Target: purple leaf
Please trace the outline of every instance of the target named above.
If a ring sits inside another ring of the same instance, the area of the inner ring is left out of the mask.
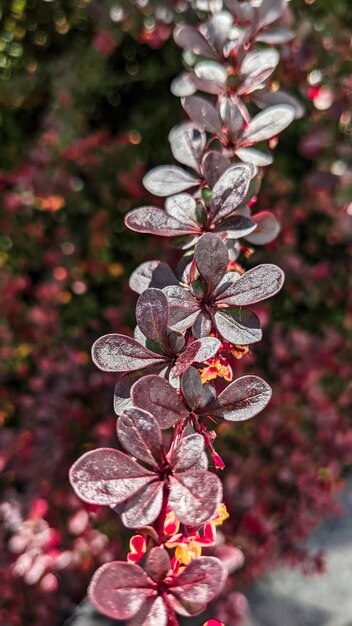
[[[299,119],[303,117],[305,113],[305,110],[301,102],[295,97],[285,92],[280,90],[276,92],[269,92],[261,90],[254,94],[253,98],[255,102],[259,108],[265,108],[269,106],[280,104],[289,105],[294,109],[295,113],[295,118]]]
[[[220,104],[220,114],[222,119],[224,123],[227,128],[227,132],[230,138],[233,142],[240,133],[243,127],[244,119],[242,114],[237,104],[236,104],[227,97],[223,98]]]
[[[197,233],[199,232],[199,226],[196,221],[196,203],[194,199],[190,194],[185,193],[183,194],[177,194],[166,199],[165,205],[165,209],[168,215],[177,220],[183,225],[184,232]]]
[[[206,23],[202,28],[204,33],[206,33],[207,39],[222,57],[223,48],[230,34],[233,24],[233,19],[230,13],[226,11],[217,11]]]
[[[191,562],[184,570],[181,574],[174,578],[172,586],[170,590],[182,604],[185,602],[191,605],[207,604],[217,596],[221,591],[227,576],[227,573],[220,560],[214,557],[201,557]]]
[[[282,27],[278,27],[270,30],[261,32],[256,36],[256,40],[265,43],[273,45],[278,45],[286,43],[290,41],[295,37],[295,33],[287,28]]]
[[[196,339],[206,337],[210,334],[212,327],[212,323],[208,315],[202,311],[199,314],[192,327],[192,333]]]
[[[231,165],[230,160],[221,153],[213,150],[206,153],[203,158],[202,165],[202,169],[203,175],[206,181],[210,188],[212,188],[220,177]]]
[[[176,27],[174,31],[174,40],[180,47],[186,50],[191,51],[200,56],[216,59],[218,58],[217,54],[209,44],[205,38],[197,29],[190,26],[182,25]]]
[[[243,421],[252,418],[264,409],[270,400],[272,391],[269,385],[261,378],[254,376],[244,376],[234,381],[210,404],[206,408],[202,413],[231,421]]]
[[[189,525],[195,525],[203,523],[210,519],[215,513],[222,498],[222,487],[221,482],[215,474],[201,470],[190,470],[184,473],[180,473],[170,477],[170,486],[169,503],[176,515],[182,523]]]
[[[187,470],[188,469],[195,465],[201,456],[204,449],[204,440],[201,434],[192,434],[183,438],[175,449],[170,460],[170,464],[173,466],[173,470],[178,472]]]
[[[252,170],[247,164],[233,166],[224,173],[215,185],[212,192],[211,205],[211,213],[217,220],[227,217],[239,207],[247,193],[251,179]]]
[[[196,410],[201,403],[204,393],[204,389],[199,372],[195,368],[191,367],[181,376],[181,390],[188,406],[192,411]]]
[[[227,304],[233,306],[243,306],[253,304],[273,296],[281,289],[284,281],[284,273],[278,266],[271,264],[261,264],[249,270],[237,280],[233,281],[229,286],[217,299],[217,304]]]
[[[162,209],[148,206],[149,207],[140,207],[128,213],[125,218],[125,223],[127,227],[136,232],[152,234],[165,237],[170,237],[182,235],[189,232],[188,226],[183,224],[175,218],[170,216],[167,212]]]
[[[196,245],[194,254],[197,267],[199,272],[206,284],[208,293],[212,293],[214,289],[219,282],[226,271],[228,263],[228,254],[226,246],[218,236],[208,233],[201,236]]]
[[[135,615],[140,609],[146,599],[151,594],[151,589],[146,575],[142,568],[137,565],[131,564],[125,562],[115,561],[103,565],[96,571],[90,583],[88,593],[90,599],[98,611],[114,619],[124,620],[129,619]]]
[[[255,314],[247,309],[235,307],[237,308],[233,308],[219,309],[215,314],[215,320],[217,328],[222,337],[231,343],[239,345],[247,345],[261,340],[262,336],[260,321]]]
[[[268,49],[270,50],[256,51],[250,53],[245,56],[240,68],[240,72],[242,76],[242,82],[238,90],[238,95],[251,93],[254,90],[264,81],[270,76],[278,64],[280,59],[279,53],[274,49]]]
[[[181,163],[199,171],[199,166],[206,143],[206,135],[191,123],[186,123],[172,129],[169,135],[169,139],[173,156]]]
[[[287,0],[264,0],[259,8],[259,13],[261,25],[267,26],[279,19],[287,7]]]
[[[236,215],[223,222],[217,227],[216,232],[225,232],[228,239],[236,239],[247,236],[251,233],[256,229],[256,224],[253,220],[241,215]]]
[[[73,488],[79,497],[86,502],[101,505],[112,505],[124,501],[149,484],[155,478],[155,474],[142,467],[129,456],[117,450],[109,448],[99,448],[83,455],[74,463],[70,470],[70,481]]]
[[[179,356],[175,365],[172,371],[174,377],[181,376],[194,362],[201,363],[215,355],[221,344],[218,339],[211,337],[207,337],[195,341],[188,345],[184,352]]]
[[[114,389],[114,410],[117,415],[119,415],[127,408],[129,408],[132,404],[130,397],[130,393],[132,385],[136,382],[140,374],[136,372],[132,372],[124,375],[119,375],[117,382]]]
[[[222,136],[222,123],[218,112],[216,108],[206,100],[197,96],[191,96],[184,98],[183,107],[190,118],[199,128],[212,134],[218,135]]]
[[[131,397],[134,405],[152,413],[158,421],[159,425],[162,429],[169,428],[181,420],[188,416],[188,412],[181,402],[177,393],[165,379],[155,375],[145,376],[135,383],[131,391]]]
[[[137,615],[129,622],[129,626],[167,626],[168,620],[167,608],[166,607],[162,596],[152,597],[147,598]]]
[[[170,569],[170,560],[167,552],[165,548],[161,547],[155,547],[149,552],[146,563],[146,572],[151,579],[157,583],[161,583],[167,575]]]
[[[164,357],[150,351],[134,339],[120,334],[110,334],[101,337],[93,344],[92,351],[92,358],[95,365],[104,371],[113,372],[125,372],[138,370],[147,367],[155,365],[162,364],[165,359]]]
[[[215,547],[212,551],[215,557],[217,557],[225,568],[229,574],[241,568],[244,564],[245,560],[243,552],[238,548],[234,546],[223,544]]]
[[[121,517],[123,524],[129,528],[141,528],[150,525],[156,520],[160,513],[162,505],[163,495],[163,484],[160,480],[155,480],[139,491],[126,502]]]
[[[251,164],[257,167],[265,167],[273,163],[273,156],[268,152],[264,152],[250,147],[240,148],[235,150],[235,154],[237,155],[239,159],[246,163]]]
[[[147,411],[133,407],[124,412],[117,422],[117,431],[118,437],[124,448],[128,452],[137,459],[143,461],[156,469],[162,461],[162,441],[160,427],[155,417]]]
[[[129,281],[129,285],[132,290],[140,294],[149,287],[162,289],[169,285],[178,285],[178,280],[174,273],[171,269],[168,264],[158,260],[154,260],[152,261],[148,261],[137,267],[132,274]]]
[[[153,342],[165,352],[168,350],[168,320],[169,314],[168,301],[165,293],[161,290],[153,288],[149,288],[142,293],[139,298],[136,307],[136,319],[138,326],[144,335]]]
[[[256,230],[246,237],[248,242],[258,245],[265,245],[272,242],[278,235],[280,231],[280,225],[273,214],[267,211],[262,211],[252,217],[253,221],[257,224]]]
[[[255,116],[249,123],[243,134],[244,143],[250,144],[270,139],[277,135],[289,125],[294,120],[294,109],[288,105],[276,105],[269,108]]]
[[[228,76],[227,71],[222,65],[214,61],[210,60],[211,61],[199,61],[194,67],[194,77],[195,83],[199,89],[208,93],[219,94],[225,90]]]
[[[146,189],[151,193],[157,196],[167,196],[176,194],[186,190],[199,184],[200,181],[197,177],[178,167],[173,165],[162,165],[154,168],[145,175],[143,179],[143,183]]]
[[[180,286],[170,286],[163,289],[167,297],[169,305],[169,324],[171,328],[179,331],[183,331],[192,326],[199,313],[199,306],[196,300],[187,289]]]

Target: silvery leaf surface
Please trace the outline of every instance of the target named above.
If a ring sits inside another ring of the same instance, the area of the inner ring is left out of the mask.
[[[237,280],[230,285],[217,299],[217,304],[226,304],[232,306],[243,306],[256,303],[273,296],[281,289],[284,281],[284,273],[278,266],[271,264],[261,264],[249,270]]]
[[[203,98],[196,96],[189,96],[184,98],[182,103],[184,109],[194,124],[196,124],[200,129],[219,136],[223,136],[222,124],[218,110],[209,102]]]
[[[157,260],[152,260],[141,264],[131,274],[129,281],[130,288],[137,293],[140,294],[149,287],[161,289],[169,285],[178,285],[179,281],[173,271],[167,263]]]
[[[218,59],[218,55],[201,32],[192,26],[180,25],[174,29],[174,39],[177,45],[186,50],[194,52],[197,55],[213,59]]]
[[[244,148],[239,148],[235,150],[235,153],[239,159],[245,163],[249,163],[257,167],[265,167],[273,163],[273,155],[269,152],[264,152],[251,147]]]
[[[205,179],[209,187],[213,188],[215,184],[221,176],[231,165],[231,161],[221,153],[213,150],[211,150],[204,155],[202,162],[202,172]]]
[[[210,233],[205,233],[198,241],[195,247],[194,257],[199,272],[206,284],[207,288],[209,294],[212,293],[216,286],[220,281],[226,271],[228,263],[228,256],[227,249],[225,245],[218,236]]]
[[[222,487],[221,482],[215,474],[201,470],[192,470],[176,473],[170,477],[170,488],[169,503],[176,515],[182,523],[189,525],[194,525],[201,524],[209,520],[215,513],[222,499]]]
[[[162,450],[162,440],[160,427],[158,421],[150,412],[134,406],[125,410],[117,422],[117,434],[120,441],[126,451],[137,459],[146,463],[154,468],[158,468],[163,459]]]
[[[192,227],[171,216],[164,209],[149,206],[145,206],[130,211],[125,217],[125,225],[131,230],[136,232],[145,233],[166,237],[172,237],[187,234]]]
[[[199,434],[195,433],[187,436],[182,439],[177,447],[175,448],[170,460],[173,470],[178,472],[187,470],[196,464],[200,457],[204,449],[204,438]]]
[[[126,336],[118,334],[110,334],[101,337],[93,344],[92,351],[92,358],[95,365],[104,371],[124,373],[134,371],[148,367],[161,364],[165,361],[165,357],[149,350],[143,346],[136,340]]]
[[[169,310],[167,297],[161,289],[149,288],[139,296],[136,307],[136,319],[138,326],[142,333],[156,345],[160,351],[168,353],[168,326]]]
[[[109,505],[120,503],[125,501],[141,489],[145,489],[148,484],[155,479],[155,474],[141,466],[129,456],[117,450],[110,448],[99,448],[83,455],[74,463],[70,470],[70,482],[77,495],[84,501],[92,504]]]
[[[218,309],[215,313],[215,320],[216,326],[220,334],[223,338],[231,343],[239,345],[245,345],[254,343],[261,340],[262,336],[260,321],[258,317],[251,311],[244,308],[234,307],[230,307],[225,309]]]
[[[249,123],[243,134],[243,139],[252,144],[270,139],[278,134],[288,126],[294,120],[294,109],[288,105],[277,105],[268,108],[254,117]]]
[[[139,528],[151,525],[158,517],[161,509],[163,496],[163,483],[159,480],[155,480],[127,500],[124,506],[121,516],[123,523],[127,528]]]
[[[263,410],[267,405],[270,400],[272,393],[271,387],[262,379],[256,376],[244,376],[234,381],[220,393],[218,397],[206,407],[204,414],[230,421],[243,421],[252,418]]]
[[[198,171],[200,163],[206,144],[206,138],[205,133],[200,130],[196,126],[191,123],[184,123],[172,129],[169,134],[169,139],[173,155],[177,161]]]
[[[161,165],[150,170],[143,178],[143,183],[146,189],[151,193],[157,196],[163,197],[176,194],[184,191],[199,184],[200,180],[198,177],[174,165]]]

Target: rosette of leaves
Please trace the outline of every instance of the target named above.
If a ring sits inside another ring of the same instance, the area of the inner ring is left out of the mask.
[[[169,302],[164,292],[158,289],[148,289],[141,294],[136,306],[136,314],[137,326],[134,338],[119,334],[110,334],[100,337],[94,344],[92,348],[92,357],[95,364],[104,371],[115,372],[120,375],[115,388],[115,409],[118,414],[129,402],[129,393],[131,386],[141,375],[149,373],[157,373],[170,379],[177,383],[177,379],[193,362],[200,363],[210,358],[216,354],[220,346],[220,341],[213,337],[203,337],[195,341],[183,333],[174,330],[170,328]]]
[[[271,388],[264,380],[259,377],[251,375],[244,376],[232,382],[218,396],[213,384],[203,384],[199,372],[191,366],[181,377],[181,390],[184,404],[181,402],[178,394],[168,381],[155,375],[149,375],[142,378],[134,384],[131,390],[131,399],[134,406],[152,413],[158,420],[161,425],[179,421],[183,419],[193,422],[194,427],[197,428],[199,419],[209,417],[234,422],[247,420],[255,416],[266,407],[271,397]]]
[[[227,272],[228,258],[227,248],[218,236],[209,233],[202,236],[196,244],[193,262],[199,277],[191,282],[188,288],[175,285],[163,288],[169,303],[171,328],[182,332],[192,327],[192,334],[198,338],[206,336],[214,330],[224,339],[232,344],[243,345],[250,344],[260,340],[262,336],[259,318],[246,307],[275,295],[283,285],[284,275],[281,269],[272,264],[264,264],[254,267],[241,276],[236,272]]]
[[[196,433],[183,437],[177,447],[171,447],[168,453],[163,445],[160,425],[156,417],[148,412],[134,407],[125,411],[117,422],[117,433],[121,443],[129,455],[112,448],[101,448],[86,453],[75,462],[70,471],[70,481],[75,491],[80,498],[91,504],[116,506],[125,526],[131,528],[140,528],[152,524],[158,517],[164,504],[168,502],[182,523],[192,525],[204,523],[214,515],[222,498],[222,483],[216,475],[200,468],[204,465],[203,453],[204,449],[204,438]]]
[[[108,563],[99,568],[93,577],[89,587],[89,597],[97,609],[102,613],[114,619],[125,620],[131,620],[129,626],[166,626],[170,624],[178,624],[175,620],[175,612],[185,616],[195,615],[203,612],[207,604],[217,596],[221,591],[226,578],[226,571],[220,560],[214,557],[201,557],[187,565],[181,573],[174,574],[171,568],[168,552],[163,547],[155,547],[149,552],[145,565],[145,570],[138,565],[117,561]]]

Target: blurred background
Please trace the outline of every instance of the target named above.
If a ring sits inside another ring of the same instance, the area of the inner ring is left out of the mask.
[[[140,262],[157,257],[174,258],[174,252],[159,239],[128,232],[122,223],[125,212],[149,200],[140,182],[147,168],[170,161],[168,131],[184,118],[180,103],[169,91],[170,82],[182,69],[182,54],[172,40],[172,25],[186,15],[189,2],[133,0],[0,0],[0,293],[0,464],[1,471],[0,626],[61,626],[81,601],[93,571],[104,561],[125,557],[129,541],[116,516],[107,509],[86,506],[74,496],[67,479],[68,468],[80,453],[101,445],[115,445],[115,420],[111,402],[114,377],[96,370],[90,360],[90,346],[98,336],[107,332],[131,332],[135,297],[128,287],[128,276]],[[352,99],[351,54],[352,14],[349,0],[292,0],[293,25],[298,38],[283,47],[282,60],[272,88],[284,87],[304,104],[307,114],[284,132],[276,149],[275,163],[266,171],[257,210],[271,209],[283,224],[278,240],[255,254],[255,262],[275,262],[287,272],[284,291],[260,308],[265,327],[264,340],[238,362],[238,370],[260,374],[273,386],[273,401],[257,419],[234,426],[222,425],[218,446],[226,463],[225,490],[230,519],[221,527],[226,541],[242,547],[246,565],[233,575],[233,592],[226,594],[211,611],[229,626],[240,624],[247,607],[246,593],[259,603],[254,585],[283,564],[323,576],[325,565],[322,543],[306,540],[328,515],[341,515],[348,500],[346,486],[352,463],[351,368],[352,182]],[[273,619],[257,623],[277,626]],[[318,616],[317,626],[329,623]]]

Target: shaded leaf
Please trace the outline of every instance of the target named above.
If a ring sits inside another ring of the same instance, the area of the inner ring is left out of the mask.
[[[206,233],[200,237],[195,247],[194,257],[199,272],[206,284],[208,293],[212,293],[214,289],[219,282],[226,271],[228,262],[228,254],[226,246],[219,237],[210,233]]]
[[[134,405],[152,413],[158,421],[160,427],[164,429],[172,426],[188,416],[188,412],[183,405],[177,393],[170,385],[167,380],[155,375],[145,376],[135,383],[131,391],[131,397]]]
[[[70,481],[73,488],[79,497],[86,502],[103,505],[110,505],[124,501],[149,484],[156,477],[153,473],[142,467],[129,456],[117,450],[109,448],[99,448],[83,455],[74,463],[70,470]]]
[[[161,596],[147,598],[137,615],[129,622],[129,626],[167,626],[168,618],[166,606]]]
[[[127,227],[136,232],[147,233],[167,237],[171,237],[184,234],[188,232],[189,228],[173,217],[168,214],[165,210],[159,208],[147,206],[149,207],[140,207],[128,213],[125,218],[125,223]]]
[[[167,575],[170,569],[170,560],[167,552],[165,548],[161,547],[152,548],[148,555],[145,568],[147,573],[149,577],[157,583],[162,582]]]
[[[253,221],[257,224],[256,230],[246,237],[249,242],[258,245],[265,245],[273,241],[278,235],[280,231],[280,225],[273,214],[267,211],[262,211],[252,217]]]
[[[179,193],[197,185],[201,181],[196,176],[174,165],[161,165],[150,170],[143,178],[143,183],[146,189],[151,193],[157,196],[167,196]]]
[[[203,158],[202,163],[202,169],[203,175],[206,181],[210,188],[212,188],[220,177],[231,165],[230,160],[221,153],[213,150],[206,153]]]
[[[168,320],[169,314],[168,301],[165,293],[161,290],[153,288],[148,288],[139,297],[136,307],[136,319],[138,326],[144,335],[165,352],[168,350]]]
[[[169,327],[179,331],[185,330],[190,327],[191,327],[198,315],[200,309],[197,301],[188,290],[180,286],[170,286],[163,289],[167,297],[169,305]]]
[[[174,41],[183,49],[191,51],[198,55],[210,58],[217,59],[218,57],[216,53],[201,33],[197,29],[190,26],[181,25],[174,28]]]
[[[199,314],[192,327],[192,333],[196,339],[206,337],[210,334],[212,327],[212,323],[208,315],[202,311]]]
[[[222,135],[222,123],[218,112],[216,108],[206,100],[197,96],[190,96],[183,99],[183,107],[190,118],[200,129],[216,135]]]
[[[215,474],[201,470],[190,470],[183,473],[178,473],[174,476],[170,476],[170,486],[169,503],[176,515],[182,523],[190,525],[203,523],[211,518],[215,513],[222,498],[222,487],[221,482]]]
[[[172,585],[172,593],[183,602],[199,604],[207,604],[219,594],[227,577],[226,572],[220,560],[214,557],[201,557],[192,561],[174,580],[175,584]]]
[[[247,236],[254,231],[257,227],[256,223],[253,220],[241,215],[236,215],[223,222],[217,227],[216,232],[225,232],[227,237],[231,239],[236,239]]]
[[[188,406],[192,411],[197,409],[201,402],[204,394],[202,381],[199,372],[195,368],[191,367],[181,376],[181,390]]]

